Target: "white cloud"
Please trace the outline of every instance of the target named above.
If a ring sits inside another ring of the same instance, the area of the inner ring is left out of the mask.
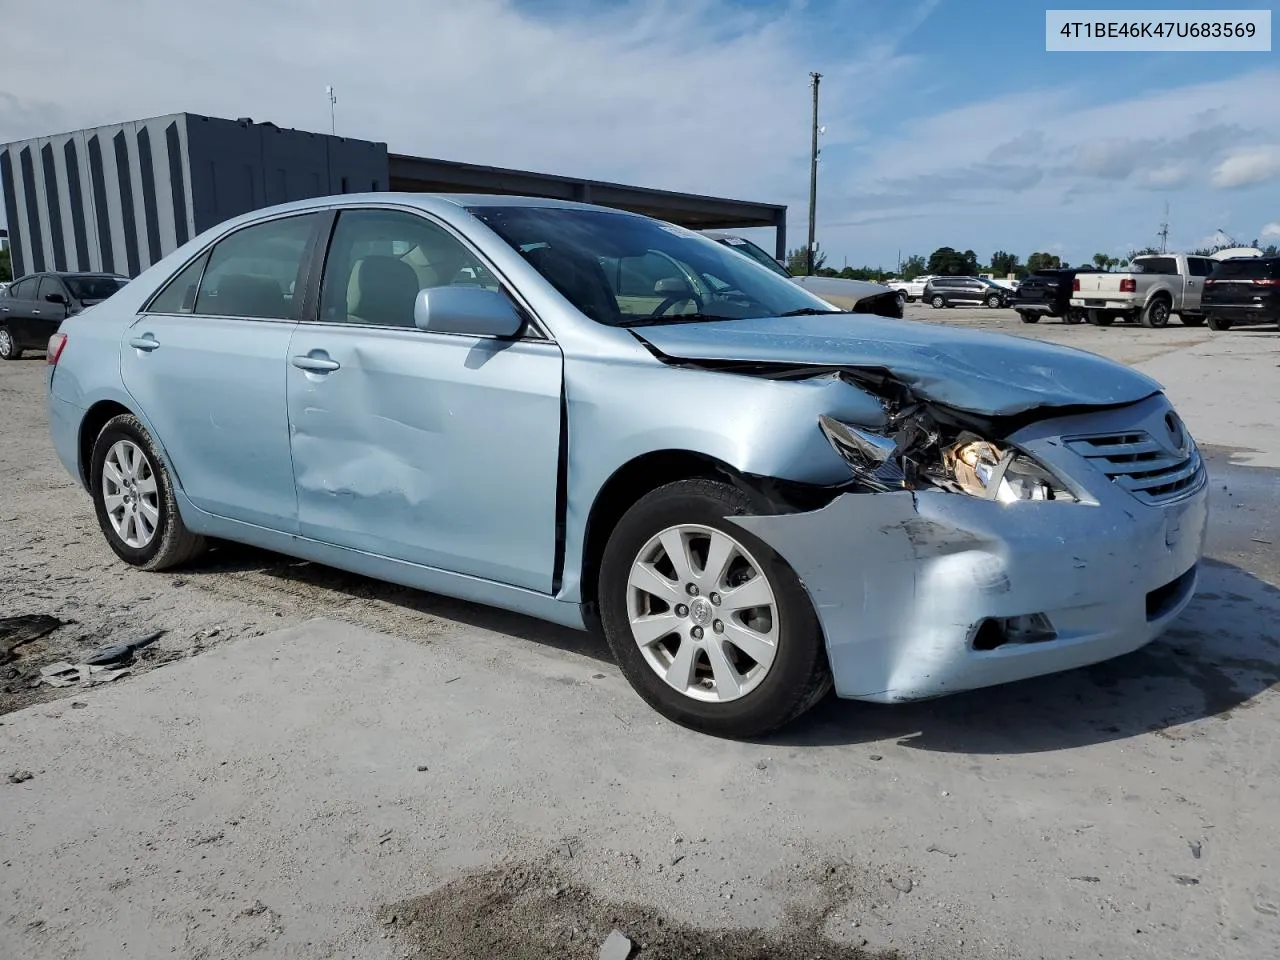
[[[553,13],[531,14],[511,0],[384,0],[374,8],[316,0],[224,0],[215,7],[189,0],[123,0],[109,4],[86,4],[81,0],[44,0],[5,25],[5,98],[0,100],[0,141],[89,125],[183,110],[263,120],[310,130],[330,129],[325,84],[336,86],[338,133],[387,142],[393,151],[763,200],[778,199],[781,184],[805,183],[808,142],[809,70],[821,69],[828,148],[860,136],[859,107],[888,91],[908,62],[894,53],[893,25],[852,32],[855,45],[828,56],[815,47],[812,17],[780,4],[749,13],[727,0],[635,0],[607,5],[568,0]],[[78,36],[95,38],[50,71],[47,37],[73,22]],[[845,0],[841,11],[823,11],[843,23],[858,22],[868,0]],[[896,29],[909,33],[934,4],[903,8]]]
[[[1220,188],[1233,188],[1247,186],[1280,178],[1280,146],[1263,145],[1234,151],[1214,168],[1212,178],[1213,185]]]
[[[1266,238],[1280,238],[1280,222],[1269,222],[1262,227],[1260,233],[1261,237]]]

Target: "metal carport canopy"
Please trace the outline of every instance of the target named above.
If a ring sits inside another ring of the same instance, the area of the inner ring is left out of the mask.
[[[725,230],[765,227],[776,229],[776,257],[785,258],[786,206],[696,195],[585,179],[403,155],[390,154],[388,158],[391,191],[424,192],[457,192],[522,195],[593,203],[647,215],[696,230],[720,229]]]

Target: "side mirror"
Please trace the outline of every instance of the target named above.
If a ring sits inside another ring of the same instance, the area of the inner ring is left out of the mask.
[[[46,295],[45,299],[49,302],[66,306],[68,303],[67,298],[62,293],[54,292]]]
[[[414,316],[416,327],[431,332],[498,337],[502,338],[516,336],[524,326],[524,320],[513,303],[502,292],[480,287],[459,285],[427,288],[420,291],[415,302]]]

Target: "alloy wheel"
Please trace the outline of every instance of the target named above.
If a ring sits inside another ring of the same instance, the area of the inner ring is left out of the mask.
[[[759,686],[774,663],[779,635],[779,607],[775,592],[760,564],[740,542],[722,531],[704,525],[684,524],[667,528],[649,540],[632,563],[627,586],[627,612],[632,635],[649,667],[671,688],[697,701],[721,703],[741,699]]]
[[[159,486],[153,467],[143,450],[130,440],[121,439],[111,446],[104,461],[102,471],[102,489],[105,511],[115,533],[127,546],[137,549],[145,548],[156,535],[160,520]]]

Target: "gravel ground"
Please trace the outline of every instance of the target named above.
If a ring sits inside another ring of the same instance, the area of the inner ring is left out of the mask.
[[[199,676],[202,662],[225,664],[218,681],[239,704],[234,667],[278,630],[321,617],[381,632],[413,652],[395,655],[434,670],[481,678],[492,688],[445,700],[417,719],[371,672],[339,695],[383,710],[355,721],[312,703],[328,721],[298,732],[297,751],[345,723],[382,731],[363,751],[402,734],[423,745],[440,806],[423,809],[443,839],[413,852],[388,844],[376,864],[347,865],[365,890],[339,895],[354,933],[313,938],[287,877],[269,907],[251,900],[168,945],[128,955],[283,956],[401,956],[583,957],[616,924],[648,947],[639,956],[848,957],[888,950],[905,957],[1223,957],[1243,960],[1280,954],[1280,885],[1275,878],[1280,665],[1280,442],[1275,433],[1280,337],[1262,332],[1026,325],[1005,311],[910,309],[909,315],[1070,343],[1140,366],[1164,383],[1210,456],[1214,502],[1208,564],[1200,593],[1184,620],[1163,640],[1127,658],[1066,675],[894,709],[827,700],[801,724],[757,745],[714,742],[658,723],[621,681],[598,638],[231,545],[182,572],[141,575],[115,560],[99,534],[88,499],[54,459],[45,430],[42,360],[0,364],[0,554],[6,563],[0,615],[48,614],[68,623],[18,647],[0,669],[0,714],[30,707],[0,721],[0,809],[19,809],[0,834],[0,954],[30,957],[121,955],[91,944],[78,952],[52,935],[55,909],[90,927],[112,928],[98,906],[133,861],[160,870],[210,868],[166,847],[167,829],[140,825],[138,847],[117,843],[86,872],[66,866],[79,852],[71,839],[38,843],[62,795],[80,794],[119,820],[135,792],[171,812],[224,775],[248,796],[305,793],[307,765],[287,762],[289,743],[277,743],[237,780],[213,760],[176,786],[153,754],[56,733],[114,704],[120,728],[173,678]],[[381,817],[382,799],[356,800],[331,822],[309,807],[242,823],[236,848],[237,896],[279,867],[274,852],[293,835],[326,841]],[[102,689],[33,687],[41,665],[163,630],[129,675]],[[198,910],[215,879],[161,907],[130,900],[132,911]],[[356,772],[325,770],[332,795],[361,795]],[[289,876],[322,867],[300,838],[289,862]],[[208,731],[208,741],[175,735],[187,763],[219,744]],[[566,857],[560,838],[572,833],[581,845]],[[288,952],[268,946],[287,925]],[[677,830],[691,852],[671,853]]]

